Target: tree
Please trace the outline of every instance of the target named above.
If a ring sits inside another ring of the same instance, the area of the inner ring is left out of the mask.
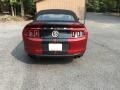
[[[2,12],[1,8],[3,7],[1,6],[2,4],[1,0],[0,1],[0,14]]]
[[[88,7],[88,11],[102,12],[118,12],[120,16],[120,0],[89,0],[88,2],[87,9]]]
[[[117,4],[116,6],[119,17],[120,15],[120,1],[118,0],[116,0]]]
[[[34,5],[33,0],[24,0],[24,3],[25,9],[24,9],[26,14],[34,15],[35,13],[35,3]]]
[[[21,12],[21,16],[24,17],[25,15],[24,7],[24,3],[23,0],[20,0]]]
[[[88,8],[88,10],[96,12],[99,12],[100,10],[100,1],[98,0],[89,0],[89,2],[87,6]]]
[[[16,0],[10,0],[9,3],[10,3],[12,16],[16,16],[16,6],[18,5],[18,1]]]

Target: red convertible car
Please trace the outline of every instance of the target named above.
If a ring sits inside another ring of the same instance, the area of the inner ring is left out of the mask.
[[[26,25],[24,29],[22,34],[23,34],[24,47],[26,52],[31,56],[46,56],[71,57],[71,56],[74,57],[81,56],[85,53],[86,49],[87,41],[88,37],[88,33],[86,27],[85,28],[84,24],[80,23],[78,18],[75,13],[69,10],[53,9],[51,10],[44,10],[39,12],[35,17],[33,22]]]

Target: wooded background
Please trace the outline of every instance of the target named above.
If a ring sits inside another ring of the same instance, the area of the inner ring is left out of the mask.
[[[6,14],[14,16],[19,16],[24,17],[26,15],[34,15],[35,13],[35,2],[34,4],[33,0],[0,0],[0,14],[4,14],[2,15]],[[88,0],[88,2],[86,6],[87,6],[87,11],[92,12],[102,12],[106,13],[107,12],[111,13],[115,13],[119,15],[120,15],[120,0]]]

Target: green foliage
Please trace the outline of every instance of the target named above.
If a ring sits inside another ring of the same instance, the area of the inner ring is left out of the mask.
[[[99,1],[95,0],[94,2],[94,6],[95,10],[94,8],[95,12],[98,12],[100,10]]]
[[[87,3],[88,11],[92,11],[96,12],[100,11],[100,4],[99,0],[90,0],[88,4]]]
[[[35,15],[35,3],[34,5],[33,0],[24,0],[25,12],[33,15],[34,13]]]
[[[87,5],[87,9],[88,11],[97,12],[118,12],[119,14],[120,10],[120,0],[88,0],[89,3]],[[31,15],[35,14],[35,3],[34,5],[33,0],[0,0],[0,9],[1,13],[3,9],[2,10],[3,4],[4,4],[8,5],[6,6],[8,9],[8,6],[10,10],[12,5],[13,9],[14,7],[14,11],[15,13],[15,10],[17,15],[21,15],[21,7],[20,9],[21,5],[21,1],[23,1],[25,14],[33,14]],[[13,10],[9,11],[12,12],[12,11]]]
[[[16,0],[10,0],[9,3],[10,1],[10,5],[14,5],[18,4],[18,1]]]
[[[88,2],[87,7],[88,11],[102,12],[116,12],[118,8],[119,7],[120,9],[119,5],[120,7],[120,1],[118,0],[89,0],[89,4]]]

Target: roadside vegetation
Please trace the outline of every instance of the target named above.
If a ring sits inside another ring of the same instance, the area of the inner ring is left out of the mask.
[[[0,0],[0,21],[20,21],[24,19],[25,20],[31,19],[32,17],[33,15],[34,17],[35,11],[35,5],[33,1],[34,0]]]
[[[110,13],[111,14],[120,16],[120,0],[89,0],[87,4],[87,11],[92,12],[97,12]]]
[[[12,20],[19,21],[20,18],[27,20],[25,19],[31,19],[32,17],[33,15],[34,17],[35,11],[35,2],[34,4],[33,0],[0,0],[0,21],[4,20],[9,21],[7,20]],[[120,0],[88,0],[87,7],[87,11],[92,12],[99,12],[108,13],[113,15],[117,15],[120,16]],[[17,18],[18,16],[18,20],[16,20]]]

